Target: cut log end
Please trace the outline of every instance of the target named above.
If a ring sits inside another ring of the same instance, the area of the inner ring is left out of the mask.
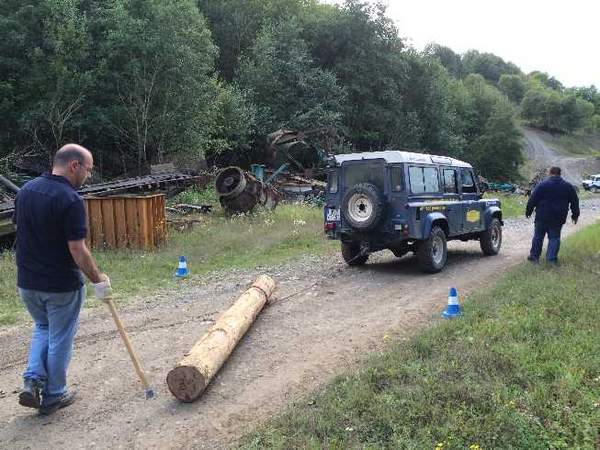
[[[167,376],[167,384],[172,394],[178,399],[183,402],[192,402],[199,398],[199,397],[206,388],[206,379],[197,368],[190,366],[178,366],[171,370]]]

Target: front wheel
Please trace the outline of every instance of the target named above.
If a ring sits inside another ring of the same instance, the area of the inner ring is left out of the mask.
[[[445,266],[447,259],[447,245],[446,236],[443,230],[439,226],[434,226],[431,231],[429,238],[419,244],[417,252],[417,257],[421,270],[430,273],[436,273],[441,271]]]
[[[592,186],[590,190],[592,191],[590,192],[596,193],[600,192],[600,188],[599,188],[596,186]]]
[[[483,253],[488,256],[495,255],[499,253],[502,241],[502,226],[500,220],[496,218],[493,218],[488,228],[481,233],[480,238],[480,246]]]
[[[348,265],[353,266],[361,265],[365,264],[368,259],[368,254],[361,254],[361,248],[360,243],[356,242],[341,242],[341,252],[344,260]]]

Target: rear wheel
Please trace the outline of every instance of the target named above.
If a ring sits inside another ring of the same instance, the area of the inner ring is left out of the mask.
[[[439,226],[434,226],[431,231],[430,235],[428,239],[420,243],[417,252],[417,257],[421,270],[430,273],[437,273],[443,269],[447,260],[447,247],[446,236],[443,230]]]
[[[361,247],[359,242],[349,241],[351,242],[341,242],[341,252],[344,260],[348,265],[353,266],[361,265],[365,264],[368,259],[368,254],[361,254]]]
[[[481,233],[480,238],[480,246],[483,253],[490,256],[495,255],[499,253],[502,241],[502,226],[500,220],[494,217],[491,222],[489,227]]]

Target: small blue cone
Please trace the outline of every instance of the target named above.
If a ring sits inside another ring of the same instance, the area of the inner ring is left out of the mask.
[[[462,314],[458,298],[457,290],[453,286],[449,292],[447,310],[443,311],[442,316],[447,319],[454,318],[452,317],[462,316]]]
[[[187,264],[186,259],[184,256],[180,256],[178,265],[178,269],[176,271],[174,275],[177,277],[182,278],[187,277],[189,273],[187,268]]]

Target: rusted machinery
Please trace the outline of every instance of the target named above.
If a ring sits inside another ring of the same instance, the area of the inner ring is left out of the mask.
[[[219,197],[220,204],[227,213],[245,213],[250,211],[259,204],[268,209],[274,209],[278,203],[279,195],[275,189],[259,180],[253,175],[244,171],[238,167],[233,166],[222,169],[216,177],[215,182],[216,193]]]

